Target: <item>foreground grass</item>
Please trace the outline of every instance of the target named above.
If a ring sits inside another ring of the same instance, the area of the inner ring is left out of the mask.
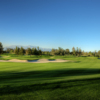
[[[92,57],[85,57],[87,58],[81,57],[69,58],[61,57],[64,59],[73,60],[74,62],[54,63],[41,63],[37,64],[33,63],[13,63],[9,62],[9,63],[0,62],[0,100],[68,100],[99,100],[100,96],[100,92],[99,94],[100,88],[100,60],[96,58]],[[61,58],[59,57],[54,57],[57,58]]]
[[[91,79],[93,80],[88,80],[66,81],[51,83],[37,84],[31,85],[27,85],[12,87],[6,86],[1,88],[1,92],[0,95],[1,93],[0,99],[3,100],[68,100],[66,99],[71,100],[99,100],[100,98],[100,91],[99,93],[100,87],[100,79],[93,79],[95,80]]]

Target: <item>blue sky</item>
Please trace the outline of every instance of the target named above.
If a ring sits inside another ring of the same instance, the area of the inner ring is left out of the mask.
[[[42,47],[45,48],[56,48],[61,47],[65,49],[69,48],[71,50],[73,46],[81,48],[82,50],[89,51],[100,50],[100,4],[100,0],[0,0],[0,40],[3,44],[4,46],[15,45],[21,45],[25,46],[29,45]]]

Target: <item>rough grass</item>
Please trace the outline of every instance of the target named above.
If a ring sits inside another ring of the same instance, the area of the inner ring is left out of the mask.
[[[74,62],[55,63],[36,63],[38,64],[32,63],[13,63],[9,62],[5,63],[4,62],[0,62],[0,100],[99,100],[100,96],[100,60],[94,57],[71,57],[59,56],[55,56],[55,59],[64,59],[71,60]]]

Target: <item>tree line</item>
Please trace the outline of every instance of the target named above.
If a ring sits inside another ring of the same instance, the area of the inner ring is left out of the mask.
[[[20,48],[16,46],[16,48],[14,49],[7,49],[7,52],[10,53],[11,53],[11,52],[16,54],[17,55],[26,55],[24,54],[29,55],[31,56],[32,55],[42,55],[42,51],[38,48],[40,47],[34,48],[31,49],[31,48],[24,49],[23,47]]]
[[[71,52],[69,49],[64,49],[60,47],[57,49],[53,49],[49,52],[50,51],[43,51],[38,48],[40,47],[34,48],[29,48],[25,49],[22,47],[20,48],[16,46],[16,48],[15,49],[9,48],[8,48],[5,50],[3,50],[3,46],[1,42],[0,43],[0,54],[5,53],[13,53],[17,55],[26,55],[24,54],[32,56],[30,55],[59,55],[63,56],[66,55],[81,56],[93,56],[100,57],[100,50],[98,51],[90,52],[92,51],[88,52],[84,52],[84,49],[83,52],[80,48],[76,47],[78,48],[73,47]]]
[[[51,52],[52,55],[69,55],[80,56],[82,53],[81,49],[77,47],[77,48],[76,50],[73,46],[72,51],[71,53],[69,49],[65,49],[65,51],[63,48],[59,47],[58,49],[52,49]]]

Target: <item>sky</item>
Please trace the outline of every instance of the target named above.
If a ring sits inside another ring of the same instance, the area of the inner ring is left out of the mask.
[[[20,45],[25,46],[29,45],[42,47],[45,48],[53,48],[58,49],[56,48],[60,47],[64,49],[70,48],[68,49],[72,50],[72,47],[78,47],[85,51],[91,51],[100,50],[100,4],[100,0],[0,0],[0,43],[1,41],[4,47],[12,45]]]

